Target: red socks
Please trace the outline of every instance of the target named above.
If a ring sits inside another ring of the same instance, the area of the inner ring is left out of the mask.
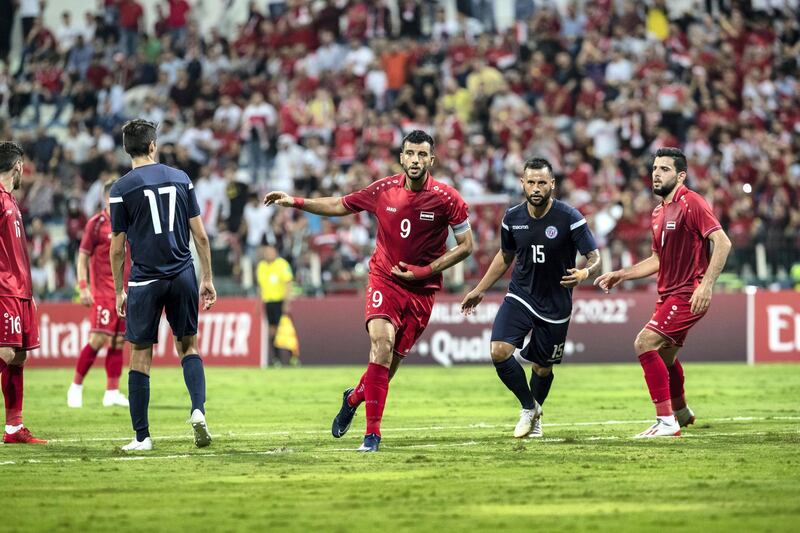
[[[106,353],[105,364],[107,380],[106,390],[119,390],[119,379],[121,375],[123,364],[123,352],[121,348],[109,348]]]
[[[84,378],[93,364],[97,356],[98,351],[93,349],[89,343],[81,350],[77,363],[73,382],[78,385],[82,384]]]
[[[365,388],[364,383],[367,373],[365,372],[361,377],[359,382],[353,390],[348,397],[348,404],[352,407],[356,407],[365,401]]]
[[[23,386],[23,366],[13,365],[6,365],[2,373],[0,380],[5,400],[6,418],[6,425],[17,425],[22,424]],[[0,367],[5,366],[5,362]]]
[[[673,410],[677,411],[686,407],[685,395],[684,394],[684,374],[681,363],[678,359],[675,359],[672,366],[668,367],[671,402]]]
[[[656,407],[657,416],[672,416],[673,414],[670,398],[670,375],[664,362],[657,351],[652,350],[638,355],[641,366],[644,371],[644,375],[652,400]]]
[[[387,395],[389,386],[389,369],[380,365],[373,363],[369,363],[368,367],[363,379],[366,414],[366,434],[376,433],[380,437],[380,425]]]

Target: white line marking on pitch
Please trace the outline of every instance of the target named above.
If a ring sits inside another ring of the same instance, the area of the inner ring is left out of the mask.
[[[388,433],[394,433],[428,431],[438,431],[472,429],[494,429],[512,427],[514,424],[497,424],[478,423],[462,426],[437,426],[402,428],[386,428],[381,431]],[[234,438],[239,437],[270,437],[275,436],[328,434],[329,430],[278,431],[266,432],[239,433],[234,430],[216,432],[217,436]],[[617,420],[559,423],[543,423],[543,427],[574,427],[620,425],[643,424],[652,423],[652,419],[645,420]],[[778,416],[774,417],[728,417],[708,419],[701,419],[701,422],[741,422],[752,421],[756,422],[773,420],[780,421],[800,421],[800,416]],[[50,443],[116,442],[129,440],[130,436],[122,437],[71,438],[63,439],[49,439]],[[183,440],[190,436],[192,432],[188,431],[185,435],[178,435],[158,436],[157,440]]]
[[[9,466],[27,464],[54,464],[77,463],[118,462],[199,458],[208,458],[277,455],[298,453],[294,449],[277,449],[276,450],[256,451],[221,452],[215,453],[173,454],[161,456],[145,454],[98,458],[85,458],[29,459],[0,462],[0,466]],[[571,438],[559,438],[523,439],[519,442],[539,442],[548,443],[581,442],[605,440],[639,440],[643,442],[680,442],[680,438],[703,438],[725,436],[763,436],[769,433],[762,432],[720,432],[697,434],[688,434],[672,439],[667,438],[651,439],[637,439],[633,436],[624,437],[618,436],[595,436]],[[425,449],[474,446],[480,444],[474,441],[461,442],[461,443],[396,445],[391,448],[397,451],[407,449]],[[315,450],[309,453],[354,453],[357,448],[335,448],[324,450]],[[776,434],[799,434],[800,430],[778,431]]]

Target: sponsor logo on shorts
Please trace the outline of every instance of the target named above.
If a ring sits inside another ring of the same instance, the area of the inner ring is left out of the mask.
[[[548,226],[545,231],[546,238],[553,239],[558,235],[558,229],[554,226]]]
[[[420,220],[431,221],[435,220],[434,219],[434,213],[432,212],[426,212],[422,211],[424,212],[420,212]]]
[[[650,324],[654,325],[658,325],[658,322],[655,320],[650,320],[649,323]]]
[[[525,229],[525,230],[529,229],[529,226],[527,225],[512,225],[512,230],[514,230]]]
[[[665,228],[668,230],[672,230],[676,229],[676,221],[667,221]]]

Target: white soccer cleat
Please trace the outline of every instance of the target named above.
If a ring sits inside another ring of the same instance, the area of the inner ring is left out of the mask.
[[[106,390],[102,402],[104,407],[118,406],[123,407],[129,407],[129,402],[127,398],[118,390]]]
[[[135,437],[130,443],[126,445],[121,447],[121,451],[152,451],[153,447],[152,441],[150,437],[146,437],[142,442],[138,441]]]
[[[522,409],[520,412],[520,417],[514,431],[514,438],[522,438],[527,436],[533,429],[535,421],[539,419],[542,413],[541,406],[536,402],[533,409]]]
[[[541,438],[543,435],[541,419],[541,414],[534,422],[532,428],[530,432],[527,436],[530,438]]]
[[[674,416],[658,416],[656,423],[651,426],[646,430],[635,436],[635,438],[673,437],[676,437],[681,435],[680,427],[677,420]]]
[[[685,407],[674,412],[676,418],[680,427],[685,427],[689,425],[694,424],[696,419],[694,414],[692,410],[686,405]]]
[[[207,426],[204,414],[199,409],[195,409],[192,414],[188,422],[192,425],[196,447],[200,448],[209,446],[211,444],[212,438]]]
[[[82,385],[72,383],[68,390],[67,403],[68,407],[73,408],[82,408]]]

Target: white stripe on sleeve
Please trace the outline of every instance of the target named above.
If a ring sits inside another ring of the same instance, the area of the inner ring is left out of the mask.
[[[123,203],[123,198],[121,197],[109,197],[109,203],[113,204],[114,203]]]
[[[587,222],[585,218],[582,219],[570,225],[570,230],[574,230],[583,225]]]

